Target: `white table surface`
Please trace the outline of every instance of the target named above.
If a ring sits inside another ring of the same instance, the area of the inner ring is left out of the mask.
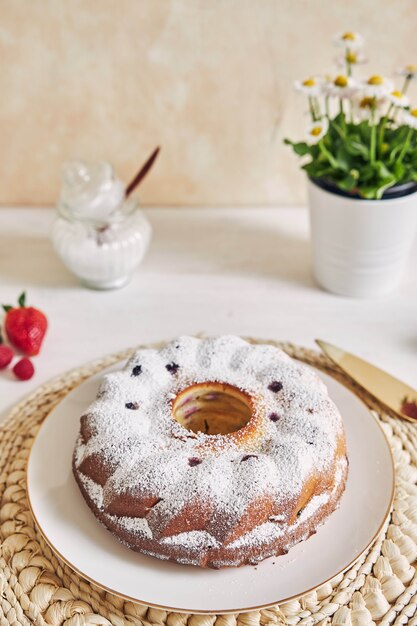
[[[65,371],[102,355],[141,343],[171,338],[180,334],[234,334],[293,341],[308,347],[314,347],[314,338],[319,337],[349,349],[381,366],[417,388],[417,243],[401,288],[391,296],[376,300],[355,300],[332,295],[320,290],[314,283],[310,274],[307,212],[303,209],[154,209],[146,212],[155,232],[149,252],[130,285],[119,291],[97,292],[82,288],[56,257],[49,239],[49,232],[54,213],[49,209],[1,208],[0,213],[0,302],[12,304],[23,289],[28,292],[28,302],[42,309],[49,318],[50,326],[41,354],[34,359],[37,374],[29,382],[16,381],[9,371],[0,371],[0,418],[7,414],[7,409],[45,381]]]

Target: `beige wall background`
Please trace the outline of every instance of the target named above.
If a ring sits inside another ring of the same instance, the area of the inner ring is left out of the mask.
[[[292,91],[292,80],[317,72],[334,72],[332,35],[341,30],[358,30],[366,36],[369,62],[361,71],[391,73],[397,66],[407,62],[417,64],[417,0],[253,0],[0,0],[0,204],[41,204],[54,202],[59,188],[60,163],[67,158],[107,159],[113,162],[119,174],[128,180],[157,143],[163,147],[156,167],[142,189],[142,202],[154,205],[269,205],[299,203],[304,200],[304,181],[294,156],[282,143],[283,136],[300,137],[307,120],[304,100]]]

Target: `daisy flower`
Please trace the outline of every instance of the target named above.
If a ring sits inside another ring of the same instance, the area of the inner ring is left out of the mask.
[[[383,76],[379,75],[371,75],[361,86],[364,96],[369,97],[373,97],[380,98],[392,92],[394,88],[392,81]]]
[[[398,69],[397,72],[396,71],[397,75],[403,76],[409,79],[409,80],[413,79],[417,77],[417,66],[412,64],[410,64]]]
[[[407,111],[404,111],[402,117],[404,123],[410,127],[410,128],[417,129],[417,108],[412,109]]]
[[[355,116],[359,118],[360,121],[367,121],[371,122],[372,120],[376,123],[378,122],[382,106],[385,102],[384,98],[378,98],[366,96],[360,96],[354,100],[353,105]]]
[[[359,33],[355,32],[351,32],[346,32],[340,33],[335,36],[333,40],[335,45],[351,50],[355,50],[363,46],[364,39]]]
[[[328,130],[328,122],[326,118],[323,118],[322,120],[314,122],[308,126],[306,133],[307,139],[307,143],[312,144],[318,143],[326,134]]]
[[[410,64],[399,69],[396,73],[404,77],[404,83],[402,89],[404,93],[408,90],[409,85],[411,81],[416,79],[417,75],[417,66]]]
[[[342,98],[351,98],[357,89],[357,85],[353,78],[343,75],[338,75],[334,79],[327,82],[324,89],[327,94],[334,97]]]
[[[321,94],[322,90],[322,80],[318,77],[313,76],[301,81],[299,80],[295,81],[294,86],[296,90],[308,96],[317,96]]]
[[[402,92],[398,90],[393,90],[395,91],[390,92],[386,97],[389,102],[394,105],[394,106],[403,108],[408,106],[410,101],[409,97],[407,96]]]
[[[347,50],[345,54],[338,55],[335,59],[336,64],[343,69],[347,64],[352,65],[358,65],[367,63],[368,61],[364,54],[360,51]]]

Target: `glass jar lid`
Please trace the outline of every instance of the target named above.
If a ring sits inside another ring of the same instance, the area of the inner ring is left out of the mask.
[[[62,173],[62,185],[58,205],[58,209],[62,215],[68,219],[85,221],[97,223],[108,223],[121,218],[120,213],[126,213],[125,198],[125,185],[116,175],[110,163],[104,161],[93,163],[82,161],[69,161],[63,164]],[[128,202],[129,212],[133,209],[132,203]]]

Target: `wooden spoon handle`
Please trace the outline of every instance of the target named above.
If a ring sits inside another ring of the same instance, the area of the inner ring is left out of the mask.
[[[126,197],[128,197],[132,192],[142,181],[146,176],[152,167],[157,156],[160,150],[160,146],[158,146],[153,152],[129,184],[126,189]]]

